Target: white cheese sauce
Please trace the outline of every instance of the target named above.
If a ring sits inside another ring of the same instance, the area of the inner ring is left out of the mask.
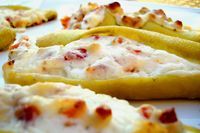
[[[146,119],[140,111],[140,108],[135,108],[128,103],[127,101],[123,100],[119,100],[106,95],[96,94],[90,90],[84,89],[78,86],[72,86],[60,83],[38,83],[34,85],[28,86],[10,85],[0,89],[0,129],[7,131],[13,131],[16,133],[72,133],[132,133],[138,133],[137,130],[144,128],[143,132],[148,132],[148,127],[153,129],[150,131],[157,133],[164,130],[166,133],[168,128],[175,133],[183,133],[181,129],[181,125],[179,121],[174,122],[169,124],[163,124],[158,120],[158,116],[161,114],[161,110],[154,109],[154,113],[150,114],[153,119]],[[84,101],[86,110],[82,112],[81,108],[74,111],[78,111],[81,110],[82,116],[73,117],[69,117],[65,114],[61,114],[60,110],[73,108],[73,106],[70,106],[70,99],[81,101]],[[110,118],[106,123],[106,119],[102,119],[96,116],[95,114],[97,107],[102,106],[102,105],[106,106],[111,112],[108,117]],[[141,125],[143,121],[149,122],[149,125]],[[152,128],[152,124],[160,124],[156,128]],[[32,109],[26,110],[24,104],[27,107],[32,107]],[[39,113],[34,115],[35,110],[39,110]],[[67,103],[68,107],[66,104],[62,104],[62,102]],[[23,113],[15,113],[19,111]],[[178,131],[173,129],[180,129]],[[150,109],[152,107],[149,105]]]
[[[40,48],[33,46],[30,48],[25,48],[21,46],[18,48],[13,50],[12,54],[10,54],[10,58],[15,60],[14,66],[14,70],[17,72],[27,73],[25,72],[34,73],[47,74],[61,76],[74,79],[108,79],[119,78],[128,76],[135,77],[144,77],[164,75],[171,74],[185,74],[200,73],[200,66],[175,55],[167,52],[163,50],[157,50],[145,45],[129,39],[123,37],[109,36],[93,36],[81,39],[70,43],[65,46],[53,46],[44,48]]]

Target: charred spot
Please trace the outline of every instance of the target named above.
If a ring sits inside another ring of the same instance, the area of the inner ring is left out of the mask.
[[[65,115],[70,118],[75,118],[80,117],[84,112],[85,114],[86,108],[86,103],[82,100],[77,100],[75,101],[65,101],[68,102],[72,102],[72,106],[68,108],[61,108],[61,110],[59,112],[64,115]]]
[[[140,25],[142,20],[141,17],[135,17],[133,18],[125,15],[125,16],[122,17],[122,22],[127,25],[133,27],[139,27],[142,25]]]
[[[15,62],[15,60],[11,60],[7,62],[9,66],[13,65]]]
[[[120,7],[120,3],[118,2],[114,2],[109,4],[108,3],[107,7],[112,10],[116,10],[115,9]]]
[[[154,12],[157,16],[158,15],[166,16],[165,12],[161,9],[157,9],[159,10],[154,10]]]
[[[135,72],[139,72],[139,71],[136,67],[132,67],[130,68],[126,68],[125,71],[127,72],[131,72],[131,73]]]
[[[150,11],[148,8],[144,7],[142,7],[139,11],[139,13],[144,14]]]
[[[179,29],[181,29],[183,25],[182,22],[183,21],[178,20],[176,21],[175,22],[175,27]]]
[[[20,107],[15,111],[15,117],[19,120],[26,121],[24,122],[29,122],[35,120],[40,114],[40,112],[36,106],[32,105],[24,105]]]

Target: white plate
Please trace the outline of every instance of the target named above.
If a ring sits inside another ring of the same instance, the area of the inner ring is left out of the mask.
[[[196,100],[164,100],[160,101],[137,101],[131,102],[133,105],[138,106],[142,104],[147,103],[152,104],[159,108],[162,108],[175,107],[179,118],[183,123],[194,126],[198,128],[200,128],[200,101]],[[199,9],[191,10],[193,9],[184,8],[180,8],[172,6],[159,5],[155,4],[144,3],[129,1],[120,1],[122,6],[128,11],[138,10],[137,9],[143,6],[146,6],[152,9],[156,9],[161,8],[165,10],[168,16],[172,17],[173,19],[177,19],[182,20],[186,24],[191,25],[194,27],[198,27],[200,23],[200,14],[196,13],[200,11]],[[89,2],[88,1],[88,0],[81,2],[81,0],[60,0],[56,1],[50,0],[52,1],[46,1],[42,4],[41,8],[53,8],[57,10],[60,18],[65,15],[69,15],[74,12],[78,9],[80,4]],[[29,35],[33,40],[37,37],[49,33],[47,32],[52,32],[58,30],[62,28],[58,19],[57,21],[53,21],[46,24],[45,24],[27,29],[27,31],[26,32],[22,34],[18,34],[17,38],[21,37],[23,35]],[[3,63],[7,61],[7,52],[1,52],[0,55],[0,65],[2,66]],[[4,83],[2,75],[2,71],[0,71],[0,84],[2,87]],[[100,2],[104,4],[109,2],[112,0],[105,0],[107,1]],[[98,0],[94,0],[97,1],[99,4]]]

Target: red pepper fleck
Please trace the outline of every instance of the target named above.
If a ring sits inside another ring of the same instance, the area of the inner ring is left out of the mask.
[[[97,40],[101,37],[98,35],[94,35],[94,39]]]
[[[123,42],[123,38],[119,37],[118,37],[117,41],[119,41],[117,42],[121,44]]]
[[[161,114],[159,118],[160,121],[165,124],[173,123],[177,121],[177,118],[176,113],[174,108],[169,108],[171,109],[164,110]]]
[[[139,54],[141,53],[141,50],[134,50],[133,49],[134,53]]]
[[[79,49],[76,50],[78,51],[69,51],[65,54],[64,59],[68,61],[72,60],[83,59],[86,57],[87,57],[87,50],[83,48],[79,48]]]
[[[36,106],[32,105],[25,105],[21,107],[16,110],[15,115],[18,120],[23,120],[21,121],[29,122],[36,119],[40,114],[40,112]]]
[[[112,115],[112,111],[108,106],[102,105],[98,107],[97,106],[96,110],[95,110],[97,115],[101,117],[99,118],[105,119]]]
[[[70,17],[66,16],[60,20],[62,24],[64,27],[64,28],[68,28],[69,27]]]
[[[154,109],[150,106],[142,106],[140,109],[143,116],[147,119],[149,119],[151,117],[153,110]]]
[[[20,43],[16,43],[16,44],[10,46],[9,49],[10,50],[18,48],[20,45]]]
[[[6,19],[8,22],[12,22],[12,18],[9,16],[7,16]]]

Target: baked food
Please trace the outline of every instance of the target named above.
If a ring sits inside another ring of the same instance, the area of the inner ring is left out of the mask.
[[[157,32],[165,34],[171,36],[179,37],[185,39],[191,40],[193,41],[200,42],[200,32],[191,28],[190,26],[187,26],[182,23],[182,21],[178,20],[174,21],[170,18],[166,16],[165,12],[161,9],[151,10],[145,7],[142,7],[139,11],[135,12],[127,13],[121,8],[120,3],[116,2],[114,2],[107,5],[99,5],[95,3],[88,3],[88,5],[81,5],[79,10],[70,17],[66,16],[61,19],[61,22],[64,27],[64,28],[71,29],[88,29],[100,26],[113,25],[126,26],[134,28],[139,28],[143,29]],[[110,14],[109,16],[106,14]]]
[[[9,53],[9,60],[3,67],[5,81],[9,83],[30,84],[40,81],[45,81],[64,82],[70,84],[80,84],[84,87],[88,88],[100,93],[105,93],[114,96],[127,99],[151,99],[174,98],[200,98],[200,67],[199,63],[200,45],[199,43],[177,38],[166,36],[158,33],[124,27],[115,26],[110,27],[99,27],[86,31],[82,31],[76,35],[77,31],[67,31],[59,32],[59,37],[63,33],[67,32],[68,38],[64,39],[67,45],[56,45],[48,47],[40,48],[31,43],[27,38],[12,46]],[[59,38],[56,33],[54,33],[41,38],[40,41],[47,42],[50,40],[54,42]]]
[[[73,86],[60,83],[45,83],[39,83],[29,86],[21,86],[12,84],[4,86],[6,87],[0,89],[0,132],[3,133],[7,132],[14,133],[29,132],[33,133],[44,132],[42,133],[69,132],[93,133],[97,132],[106,133],[163,133],[198,133],[200,130],[185,128],[177,118],[174,108],[163,110],[157,109],[150,105],[143,105],[137,108],[135,108],[126,101],[117,99],[106,95],[98,94],[86,89],[83,89],[79,86]]]
[[[41,24],[42,23],[55,19],[57,16],[57,15],[56,11],[52,10],[48,10],[30,9],[32,8],[16,5],[12,6],[0,6],[0,39],[1,37],[0,44],[0,50],[6,49],[13,41],[15,38],[15,31],[17,31],[16,27],[17,28],[23,28]]]
[[[67,29],[88,29],[93,28],[99,26],[116,25],[117,23],[115,17],[115,15],[118,15],[123,13],[123,11],[120,7],[119,3],[117,2],[116,2],[112,4],[99,6],[98,4],[89,2],[88,5],[81,5],[79,10],[74,13],[71,17],[67,16],[64,16],[61,20],[62,25]]]

